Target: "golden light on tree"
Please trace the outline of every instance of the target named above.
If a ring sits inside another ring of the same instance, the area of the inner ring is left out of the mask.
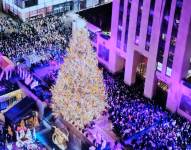
[[[78,128],[83,128],[85,124],[87,124],[95,117],[99,116],[106,106],[105,97],[104,82],[103,84],[102,70],[98,69],[97,64],[96,54],[92,51],[92,47],[89,38],[87,30],[83,29],[77,29],[72,33],[74,33],[70,41],[68,52],[68,56],[65,58],[64,63],[61,67],[56,84],[52,89],[53,99],[53,112],[58,115],[60,115],[67,121],[71,123],[75,123]]]

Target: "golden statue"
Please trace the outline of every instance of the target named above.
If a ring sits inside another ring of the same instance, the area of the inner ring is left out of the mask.
[[[52,140],[54,144],[58,146],[61,150],[66,150],[67,148],[67,144],[69,141],[69,132],[65,129],[63,133],[59,128],[58,128],[54,126],[53,125],[54,131],[54,132],[52,136]]]

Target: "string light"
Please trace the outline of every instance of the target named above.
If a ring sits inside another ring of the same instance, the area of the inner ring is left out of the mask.
[[[88,31],[84,29],[76,29],[70,41],[68,52],[68,56],[65,58],[64,63],[61,67],[56,84],[51,90],[53,95],[53,111],[56,115],[60,115],[64,119],[69,122],[72,123],[80,129],[84,128],[84,125],[88,124],[92,120],[98,117],[104,109],[106,105],[105,98],[105,94],[103,81],[102,72],[97,66],[97,62],[96,55],[92,50],[92,48],[88,33]]]

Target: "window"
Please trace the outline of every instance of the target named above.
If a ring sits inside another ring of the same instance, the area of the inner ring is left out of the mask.
[[[154,8],[155,4],[155,0],[151,0],[150,8],[149,17],[147,30],[146,41],[145,46],[145,50],[149,51],[150,47],[151,34],[152,30],[153,18]]]
[[[127,9],[128,7],[127,11],[127,15],[126,18],[127,16],[126,21],[126,26],[125,35],[124,44],[124,48],[123,48],[126,53],[127,49],[127,45],[128,37],[129,23],[130,16],[131,4],[131,0],[129,0],[128,3]]]
[[[53,6],[53,11],[55,14],[58,13],[66,12],[73,9],[73,7],[74,3],[71,1],[69,2],[67,2],[59,4]]]
[[[119,20],[118,25],[121,26],[122,26],[123,20],[123,12],[119,12]]]
[[[153,15],[150,15],[149,17],[149,21],[148,25],[151,26],[152,26],[153,22]]]
[[[137,44],[138,46],[139,42],[140,28],[141,24],[142,14],[143,4],[143,0],[139,0],[138,11],[137,19],[136,28],[135,42],[135,44]]]
[[[158,62],[157,63],[157,69],[158,71],[162,71],[162,63]]]
[[[117,39],[117,43],[116,44],[119,49],[121,45],[121,39],[122,33],[121,29],[122,31],[123,18],[123,14],[124,4],[124,0],[120,0],[119,13],[118,24]]]
[[[121,29],[118,29],[117,38],[117,48],[120,48],[121,44],[121,41],[122,33]]]
[[[120,6],[119,11],[122,12],[123,12],[124,6],[124,0],[120,0]]]
[[[34,6],[38,5],[38,0],[25,0],[25,8]]]
[[[92,42],[97,43],[97,34],[89,30],[89,37]]]
[[[24,1],[20,0],[15,0],[14,3],[15,5],[21,8],[24,8],[25,6],[25,5]]]
[[[189,84],[190,84],[190,88],[191,86],[191,59],[190,57],[189,63],[189,67],[186,75],[185,82]]]
[[[99,47],[98,56],[104,60],[108,62],[109,60],[109,49],[108,49],[104,46],[100,44]]]
[[[122,26],[123,20],[123,14],[124,4],[124,0],[120,0],[119,14],[119,18],[118,23],[119,26]]]

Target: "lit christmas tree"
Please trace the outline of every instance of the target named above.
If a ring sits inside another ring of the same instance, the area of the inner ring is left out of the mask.
[[[53,112],[57,115],[61,115],[62,118],[71,123],[73,123],[80,129],[84,128],[84,125],[88,124],[94,117],[98,117],[104,109],[106,105],[105,98],[105,93],[103,81],[102,72],[97,66],[97,62],[96,55],[92,50],[92,48],[87,30],[83,29],[76,29],[70,41],[68,55],[65,59],[64,63],[61,67],[57,81],[55,85],[52,89],[53,99]]]

